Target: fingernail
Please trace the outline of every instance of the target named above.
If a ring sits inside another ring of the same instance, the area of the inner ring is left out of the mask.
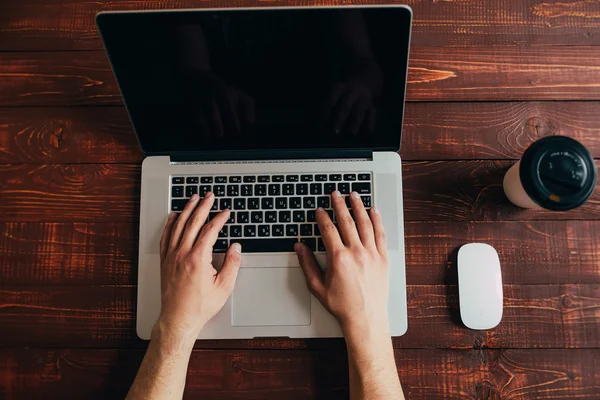
[[[377,207],[373,206],[371,210],[372,210],[372,211],[375,215],[379,215],[379,211]]]
[[[198,200],[199,196],[197,194],[193,194],[190,199],[190,201],[194,201]]]
[[[341,192],[337,190],[333,192],[333,196],[338,198],[342,197]]]
[[[171,212],[168,217],[169,220],[173,220],[171,219],[175,218],[176,214],[175,212]]]
[[[238,243],[233,243],[232,246],[233,251],[237,252],[237,253],[241,254],[241,245]]]
[[[211,192],[207,192],[205,196],[205,198],[207,198],[213,196],[213,193]]]
[[[318,207],[317,210],[318,212],[322,212],[325,210],[321,207]]]
[[[358,193],[356,192],[352,192],[351,195],[354,199],[360,199],[360,197]]]

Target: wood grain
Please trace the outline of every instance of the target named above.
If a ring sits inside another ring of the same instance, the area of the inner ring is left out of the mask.
[[[596,158],[600,158],[600,102],[479,102],[469,103],[447,102],[407,103],[404,121],[401,156],[405,160],[518,159],[529,145],[539,138],[549,135],[567,135],[583,143]],[[109,107],[50,107],[0,108],[0,163],[137,163],[142,161],[143,157],[124,106]]]
[[[524,45],[600,45],[600,7],[596,1],[552,0],[543,3],[533,0],[522,1],[500,0],[483,3],[471,1],[449,2],[426,2],[415,0],[409,0],[394,3],[407,4],[413,8],[414,16],[412,43],[419,46]],[[188,0],[153,2],[134,0],[114,2],[86,2],[79,0],[30,0],[25,3],[0,3],[0,50],[73,50],[100,49],[101,45],[94,21],[95,14],[100,11],[119,10],[257,6],[369,4],[387,4],[395,2],[380,0],[354,1],[315,1],[297,0],[264,2],[253,0]]]
[[[456,251],[461,245],[472,242],[490,243],[499,253],[502,265],[504,284],[521,284],[600,283],[600,221],[533,221],[529,222],[498,222],[468,223],[446,222],[437,223],[413,222],[405,224],[407,280],[408,284],[456,284]],[[0,281],[16,285],[132,285],[137,283],[137,225],[130,223],[17,223],[0,223]]]
[[[0,164],[0,175],[7,177],[6,181],[0,181],[0,222],[44,221],[49,222],[126,222],[134,224],[139,217],[139,166],[123,164],[52,164],[46,165]],[[465,221],[548,220],[600,220],[600,193],[597,189],[589,201],[579,208],[566,212],[555,212],[543,210],[522,210],[510,204],[503,193],[502,178],[514,161],[478,161],[403,162],[404,213],[406,221]]]
[[[411,49],[407,94],[407,101],[478,100],[600,100],[600,67],[597,63],[600,53],[600,47],[557,46],[549,47],[497,47],[437,48],[416,46]],[[103,50],[76,52],[65,52],[1,53],[0,58],[0,74],[4,79],[0,80],[0,106],[39,106],[64,105],[120,104],[121,100],[117,85]]]
[[[596,348],[600,337],[600,285],[581,284],[577,285],[504,285],[504,313],[502,322],[497,328],[487,331],[476,331],[465,328],[459,318],[457,287],[453,285],[407,285],[409,329],[405,335],[394,339],[395,348]],[[0,324],[3,328],[3,338],[0,347],[58,347],[68,343],[70,347],[140,347],[145,343],[136,338],[135,327],[136,286],[10,286],[0,287]],[[215,340],[198,342],[196,346],[206,348],[339,348],[344,345],[342,339],[303,340],[299,339],[254,339],[250,340]]]
[[[500,397],[514,399],[597,399],[599,374],[596,361],[600,356],[599,350],[409,350],[395,350],[397,368],[407,399],[494,399]],[[347,360],[344,351],[302,350],[257,351],[247,350],[209,351],[196,349],[192,354],[186,385],[186,396],[192,398],[229,399],[304,399],[313,398],[342,399],[348,396]],[[132,382],[143,355],[143,350],[81,350],[60,348],[55,350],[33,349],[0,350],[0,376],[7,377],[0,381],[0,394],[29,399],[97,398],[123,398]]]

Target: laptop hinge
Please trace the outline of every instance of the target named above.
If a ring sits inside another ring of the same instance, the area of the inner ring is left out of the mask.
[[[178,152],[170,155],[170,162],[194,162],[217,161],[263,160],[278,160],[301,159],[334,159],[338,158],[343,159],[373,159],[373,149],[320,149],[307,151],[299,150],[279,150],[271,151],[267,150],[261,151],[226,151],[204,152]]]

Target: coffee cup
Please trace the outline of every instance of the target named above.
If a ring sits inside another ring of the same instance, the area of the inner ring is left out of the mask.
[[[524,208],[543,208],[555,211],[566,211],[580,206],[586,202],[594,191],[597,179],[597,170],[594,160],[587,149],[581,144],[575,140],[564,136],[549,136],[536,141],[525,151],[521,160],[511,167],[505,175],[503,183],[504,191],[509,200],[515,205]]]

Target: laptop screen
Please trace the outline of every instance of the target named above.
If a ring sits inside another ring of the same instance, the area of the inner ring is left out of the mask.
[[[411,12],[405,7],[328,8],[110,13],[98,14],[97,22],[135,130],[144,153],[151,155],[197,152],[268,150],[355,149],[398,150],[400,145],[409,48]]]

